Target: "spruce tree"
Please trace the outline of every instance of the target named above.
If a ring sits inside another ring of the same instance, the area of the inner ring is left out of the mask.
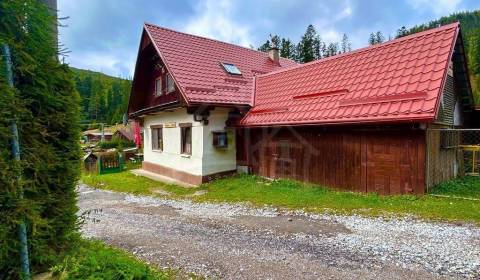
[[[408,32],[405,26],[403,26],[397,30],[397,33],[395,38],[398,38],[408,35]]]
[[[381,31],[377,31],[375,35],[376,40],[376,44],[383,43],[385,40],[385,38]]]
[[[326,55],[324,56],[328,57],[336,55],[339,53],[339,47],[338,43],[334,43],[332,42],[327,46]]]
[[[278,35],[274,35],[270,34],[270,46],[271,48],[275,48],[280,49],[281,40],[279,36]]]
[[[297,60],[300,62],[304,63],[312,61],[318,58],[316,55],[315,48],[317,44],[318,46],[318,36],[316,31],[313,25],[310,24],[307,28],[305,33],[302,37],[300,41],[297,46]]]
[[[351,44],[347,35],[344,33],[342,38],[341,45],[341,52],[345,53],[351,51]]]
[[[260,51],[267,52],[269,50],[270,46],[270,40],[268,40],[257,49]]]
[[[282,38],[281,43],[280,52],[280,56],[286,58],[291,59],[295,59],[295,47],[289,39]]]
[[[373,45],[376,44],[376,37],[375,33],[370,33],[370,35],[368,41],[369,45]]]
[[[77,212],[75,187],[79,176],[79,96],[75,89],[72,73],[67,65],[60,64],[57,59],[56,36],[54,29],[56,21],[45,6],[36,0],[0,1],[0,43],[7,43],[12,51],[12,55],[15,89],[10,89],[6,84],[4,75],[0,75],[0,146],[0,229],[0,274],[6,278],[18,279],[19,275],[18,243],[15,229],[20,219],[25,219],[27,225],[29,250],[32,272],[44,271],[59,260],[65,251],[75,245],[75,241],[78,236],[76,217]],[[17,164],[12,157],[10,146],[12,136],[8,126],[12,120],[18,124],[21,155],[21,161]],[[18,193],[21,186],[24,191],[24,199],[20,199]],[[0,62],[3,69],[5,62],[3,57]],[[20,174],[22,180],[16,180]]]

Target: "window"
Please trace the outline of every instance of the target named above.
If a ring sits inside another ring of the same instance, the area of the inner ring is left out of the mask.
[[[214,131],[213,134],[213,146],[217,148],[226,148],[228,147],[228,143],[227,132],[223,131]]]
[[[162,89],[163,91],[162,84],[162,78],[160,77],[155,80],[155,95],[158,96],[162,95]]]
[[[166,75],[166,79],[167,93],[171,93],[171,92],[175,91],[175,87],[173,78],[168,72]]]
[[[163,151],[163,126],[161,125],[154,125],[156,126],[151,126],[152,135],[151,139],[152,143],[152,150]]]
[[[191,155],[192,151],[192,143],[191,145],[192,139],[192,124],[190,123],[181,123],[179,124],[181,131],[181,154]]]
[[[225,63],[221,63],[221,64],[225,70],[226,71],[230,74],[236,75],[240,75],[242,74],[238,68],[233,64]]]

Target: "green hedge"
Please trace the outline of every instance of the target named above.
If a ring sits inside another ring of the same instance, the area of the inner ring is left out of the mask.
[[[4,57],[0,58],[0,118],[0,278],[15,279],[20,278],[18,248],[16,229],[20,221],[25,217],[27,224],[29,249],[32,272],[44,271],[60,260],[78,238],[76,215],[77,210],[75,187],[79,177],[80,149],[78,142],[80,136],[79,123],[79,96],[75,89],[69,66],[58,63],[55,37],[52,29],[57,22],[50,14],[47,8],[37,0],[0,1],[0,44],[6,43],[10,46],[12,54],[15,90],[10,89],[6,83]],[[14,119],[19,129],[21,152],[21,161],[17,163],[13,161],[10,145],[11,134],[9,127]],[[19,200],[20,188],[24,189],[25,199]],[[16,180],[20,174],[22,180]]]
[[[104,141],[99,143],[99,147],[103,149],[105,149],[116,148],[121,150],[125,148],[134,147],[135,147],[135,143],[133,141],[129,141],[116,136],[115,134],[110,141]]]

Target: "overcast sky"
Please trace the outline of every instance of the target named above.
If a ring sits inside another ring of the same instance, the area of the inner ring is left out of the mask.
[[[405,0],[401,1],[369,0],[331,0],[327,1],[289,0],[248,0],[242,1],[214,0],[58,0],[59,17],[70,17],[62,22],[68,26],[60,29],[60,40],[71,52],[66,59],[71,66],[103,72],[115,76],[127,77],[132,76],[143,23],[147,22],[177,30],[245,46],[253,45],[257,47],[265,41],[270,33],[277,34],[297,42],[309,24],[313,24],[325,42],[339,41],[344,32],[348,35],[354,49],[366,46],[369,34],[378,30],[382,31],[385,36],[394,35],[397,29],[402,26],[410,27],[458,11],[480,9],[480,0]]]

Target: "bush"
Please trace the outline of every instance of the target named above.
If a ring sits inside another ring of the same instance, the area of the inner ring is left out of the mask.
[[[116,148],[120,150],[125,149],[123,148],[134,147],[135,145],[135,143],[116,136],[115,136],[109,141],[104,141],[99,143],[99,147],[103,149],[107,149]]]
[[[152,268],[146,264],[138,260],[133,256],[121,250],[105,245],[98,241],[82,241],[78,249],[72,254],[68,256],[59,264],[53,267],[53,274],[61,279],[67,280],[80,279],[136,279],[149,280],[170,279],[174,278],[173,272],[160,271]]]

